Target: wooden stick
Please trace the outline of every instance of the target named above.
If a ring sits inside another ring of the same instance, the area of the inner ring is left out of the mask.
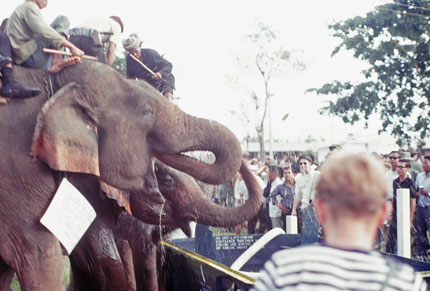
[[[150,73],[153,75],[155,75],[155,73],[148,67],[137,58],[132,54],[130,52],[129,55],[143,67]]]
[[[53,54],[57,54],[71,56],[73,55],[69,52],[67,52],[65,51],[52,49],[44,48],[43,51],[47,53]],[[83,55],[83,58],[86,59],[93,60],[97,61],[98,59],[97,58],[93,56]]]

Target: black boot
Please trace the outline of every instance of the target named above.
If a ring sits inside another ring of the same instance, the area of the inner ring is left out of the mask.
[[[19,84],[14,80],[12,68],[6,67],[1,68],[2,78],[2,87],[0,92],[0,96],[11,98],[20,98],[20,99],[33,97],[41,93],[40,89],[24,86]]]

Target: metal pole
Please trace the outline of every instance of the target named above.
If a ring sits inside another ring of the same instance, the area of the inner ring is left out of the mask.
[[[271,96],[269,96],[268,104],[269,108],[269,142],[269,154],[270,158],[274,159],[273,150],[273,143],[272,130],[272,126],[271,109]]]

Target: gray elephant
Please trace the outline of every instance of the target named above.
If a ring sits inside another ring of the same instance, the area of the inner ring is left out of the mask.
[[[133,216],[123,211],[116,217],[112,234],[112,223],[107,223],[109,214],[106,210],[98,216],[97,221],[89,230],[70,257],[74,278],[75,290],[131,290],[130,285],[125,278],[135,277],[137,290],[158,290],[157,263],[156,251],[159,246],[161,236],[160,231],[166,233],[173,228],[180,226],[185,232],[189,233],[188,220],[196,221],[202,224],[213,226],[233,226],[248,219],[258,211],[261,201],[261,194],[256,186],[257,181],[245,165],[241,164],[240,173],[250,191],[250,196],[246,204],[235,208],[223,208],[206,199],[201,188],[191,176],[167,166],[159,161],[155,161],[155,173],[160,190],[166,200],[161,217],[151,212],[150,208],[133,209]],[[117,248],[114,241],[127,241],[131,248],[132,256],[132,262],[124,258],[113,260]],[[97,191],[97,184],[75,176],[71,180],[82,192]],[[99,195],[91,195],[90,199],[92,204],[102,208],[103,202]],[[155,217],[154,225],[144,223],[134,217]],[[124,268],[123,264],[135,267],[132,275]],[[159,225],[161,219],[161,225],[168,225],[166,227]]]
[[[41,71],[17,67],[15,71],[17,80],[27,85],[46,89],[39,96],[24,101],[12,100],[0,109],[0,144],[2,151],[0,158],[1,179],[0,184],[0,269],[7,275],[12,268],[17,274],[22,290],[64,290],[62,266],[62,252],[57,239],[39,223],[57,188],[61,171],[93,175],[105,183],[116,188],[142,194],[135,200],[161,204],[165,201],[159,192],[151,160],[154,156],[169,165],[207,183],[218,184],[233,176],[241,164],[241,151],[239,143],[233,134],[225,127],[216,122],[190,116],[181,111],[178,107],[161,98],[158,92],[148,85],[144,88],[125,79],[111,67],[95,62],[82,62],[51,76]],[[192,150],[209,150],[216,156],[216,163],[208,165],[180,154]]]

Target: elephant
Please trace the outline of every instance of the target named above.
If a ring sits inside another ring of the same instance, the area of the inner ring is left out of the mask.
[[[130,284],[126,284],[123,278],[135,277],[137,290],[158,290],[157,261],[157,253],[162,235],[181,225],[184,232],[189,234],[188,222],[192,220],[202,224],[213,226],[233,226],[246,220],[258,212],[261,201],[261,194],[256,186],[257,181],[243,162],[239,170],[250,192],[249,198],[245,205],[233,208],[227,208],[221,207],[205,198],[201,188],[192,177],[180,171],[174,169],[157,160],[155,160],[155,173],[160,190],[166,201],[161,218],[162,225],[158,225],[160,217],[153,214],[149,208],[139,209],[141,212],[136,213],[133,209],[133,216],[121,209],[112,227],[112,223],[96,223],[97,227],[92,226],[73,252],[70,257],[76,291],[83,290],[132,290]],[[131,248],[132,262],[122,257],[114,262],[110,259],[114,256],[116,246],[112,238],[106,239],[108,233],[114,234],[115,243],[126,241]],[[78,181],[72,176],[71,180],[84,194],[96,188],[98,184],[83,180]],[[146,224],[135,217],[155,217],[154,225]],[[126,271],[122,264],[134,266],[133,275],[129,276],[130,271]],[[98,195],[90,195],[92,204],[101,205],[103,201],[96,202]],[[107,210],[97,218],[102,219],[107,216]],[[115,276],[111,273],[115,271]]]
[[[62,267],[62,251],[58,241],[39,221],[53,197],[64,172],[93,176],[106,184],[121,190],[139,193],[139,197],[132,195],[131,203],[148,204],[163,204],[165,200],[160,193],[153,169],[152,158],[156,157],[161,161],[206,183],[219,184],[233,176],[241,165],[241,149],[238,140],[230,130],[218,123],[186,114],[175,105],[163,99],[159,93],[147,84],[143,86],[125,79],[120,73],[107,65],[90,61],[82,61],[53,75],[41,70],[30,69],[16,66],[14,71],[16,79],[23,84],[44,89],[39,96],[25,100],[10,100],[6,106],[0,107],[0,146],[3,152],[0,158],[1,179],[0,184],[0,269],[9,274],[11,269],[16,272],[22,290],[64,290]],[[210,150],[216,157],[215,164],[208,165],[182,154],[193,150]]]

